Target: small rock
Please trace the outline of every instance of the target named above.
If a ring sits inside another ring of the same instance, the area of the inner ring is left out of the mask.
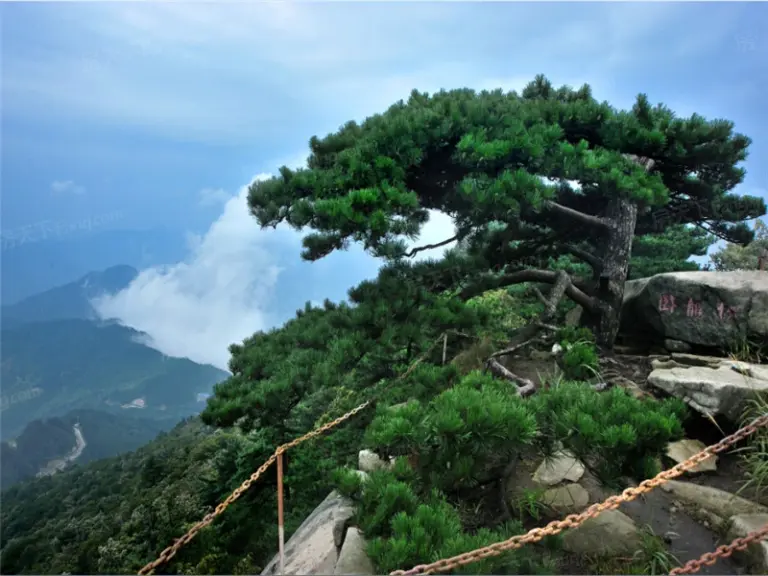
[[[585,472],[585,466],[568,451],[559,451],[552,457],[544,460],[537,469],[533,476],[533,481],[538,484],[546,486],[553,486],[563,481],[578,482]]]
[[[386,468],[390,465],[387,463],[375,453],[370,450],[364,449],[359,452],[358,461],[358,467],[361,471],[369,473],[373,472],[377,470]]]
[[[664,346],[667,350],[671,352],[682,353],[687,353],[691,351],[691,346],[687,343],[683,341],[671,339],[664,339]]]
[[[549,507],[552,511],[558,515],[565,515],[573,513],[578,513],[588,506],[589,502],[589,495],[586,489],[577,483],[571,483],[566,485],[548,489],[542,496],[541,502]]]
[[[371,575],[375,574],[373,565],[366,552],[366,542],[358,528],[348,528],[346,537],[334,570],[334,575]]]
[[[666,531],[663,536],[663,540],[668,544],[675,540],[679,538],[679,534],[676,533],[672,531]]]
[[[699,507],[690,511],[691,517],[698,521],[703,526],[707,528],[718,529],[718,530],[722,527],[724,522],[723,518],[704,508]]]
[[[751,532],[758,531],[768,523],[768,514],[762,513],[756,514],[744,514],[736,515],[730,518],[730,526],[726,540],[731,541],[737,538],[742,538]],[[764,539],[763,541],[751,543],[743,553],[736,553],[737,557],[750,567],[755,574],[768,574],[768,542]]]
[[[684,461],[705,449],[706,447],[700,440],[684,439],[679,441],[668,444],[666,453],[667,457],[676,463],[680,463]],[[693,473],[708,472],[713,472],[717,470],[717,466],[718,456],[711,456],[697,465],[697,466],[689,471]]]
[[[563,547],[567,552],[586,555],[631,556],[641,547],[641,536],[634,521],[620,510],[606,510],[599,515],[589,519],[579,526],[565,531],[563,535]]]
[[[677,513],[678,509],[679,508],[673,505],[674,506],[671,506],[669,510],[670,514],[674,514]]]

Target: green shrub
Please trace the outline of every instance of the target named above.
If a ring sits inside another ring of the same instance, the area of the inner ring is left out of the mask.
[[[355,471],[339,469],[334,476],[336,488],[354,500],[357,505],[356,521],[369,541],[367,553],[379,574],[461,554],[508,538],[523,532],[520,523],[509,523],[496,530],[483,528],[472,534],[465,533],[459,514],[440,491],[433,489],[421,496],[412,472],[404,459],[399,459],[392,470],[379,470],[370,474],[367,481],[363,482]],[[532,549],[524,549],[489,558],[457,569],[460,574],[543,574],[552,573],[551,566],[542,566],[539,552]]]
[[[536,421],[532,413],[510,387],[514,386],[475,371],[463,378],[458,385],[439,394],[425,406],[415,401],[395,411],[385,411],[376,417],[367,430],[366,439],[369,446],[382,453],[393,456],[417,454],[417,469],[425,483],[449,492],[474,486],[490,477],[509,462],[514,453],[534,438]]]
[[[530,409],[535,415],[539,431],[536,443],[541,452],[551,454],[560,443],[593,469],[600,479],[607,484],[616,484],[623,475],[642,480],[652,475],[656,469],[655,459],[661,456],[669,442],[681,438],[683,434],[682,423],[687,411],[683,402],[677,399],[658,401],[654,399],[637,399],[620,388],[613,388],[604,392],[597,392],[590,385],[579,382],[564,382],[557,386],[541,391],[528,400]]]

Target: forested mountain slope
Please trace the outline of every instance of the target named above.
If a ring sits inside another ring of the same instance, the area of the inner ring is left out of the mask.
[[[212,366],[200,365],[186,359],[169,358],[142,343],[140,333],[115,324],[104,325],[85,320],[60,320],[25,324],[1,331],[3,396],[2,435],[6,439],[20,432],[26,424],[34,420],[62,415],[73,409],[90,408],[122,412],[130,410],[152,419],[182,418],[202,409],[196,394],[210,392],[214,384],[226,378],[227,373]],[[143,400],[136,408],[122,408],[135,400]]]

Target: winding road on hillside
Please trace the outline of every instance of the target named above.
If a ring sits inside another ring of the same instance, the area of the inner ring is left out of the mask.
[[[87,443],[78,422],[73,427],[76,443],[70,454],[62,458],[49,461],[44,468],[41,469],[36,476],[40,477],[54,474],[64,469],[69,464],[73,462],[80,457]]]

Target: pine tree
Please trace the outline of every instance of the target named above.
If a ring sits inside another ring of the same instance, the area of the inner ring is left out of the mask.
[[[304,238],[304,259],[315,260],[357,241],[375,255],[397,260],[409,254],[404,240],[416,238],[431,208],[449,214],[456,222],[456,234],[448,240],[467,240],[482,232],[497,251],[460,268],[455,281],[474,295],[470,285],[491,282],[496,286],[532,281],[555,283],[555,271],[530,269],[530,260],[546,253],[571,253],[594,269],[588,285],[569,284],[567,294],[583,306],[601,344],[611,346],[615,337],[634,234],[658,233],[671,223],[693,223],[722,238],[742,241],[751,233],[740,221],[766,213],[761,199],[731,194],[746,172],[736,164],[745,159],[750,139],[733,131],[733,123],[723,120],[708,121],[697,115],[680,120],[664,105],[651,106],[646,95],[639,95],[632,110],[622,111],[594,99],[589,87],[556,89],[540,75],[519,94],[458,89],[429,95],[414,91],[407,102],[401,102],[359,124],[350,121],[334,134],[310,140],[309,168],[293,171],[283,166],[278,177],[252,185],[249,196],[250,210],[263,227],[286,222],[298,229],[312,229]],[[489,233],[489,221],[501,226]]]

